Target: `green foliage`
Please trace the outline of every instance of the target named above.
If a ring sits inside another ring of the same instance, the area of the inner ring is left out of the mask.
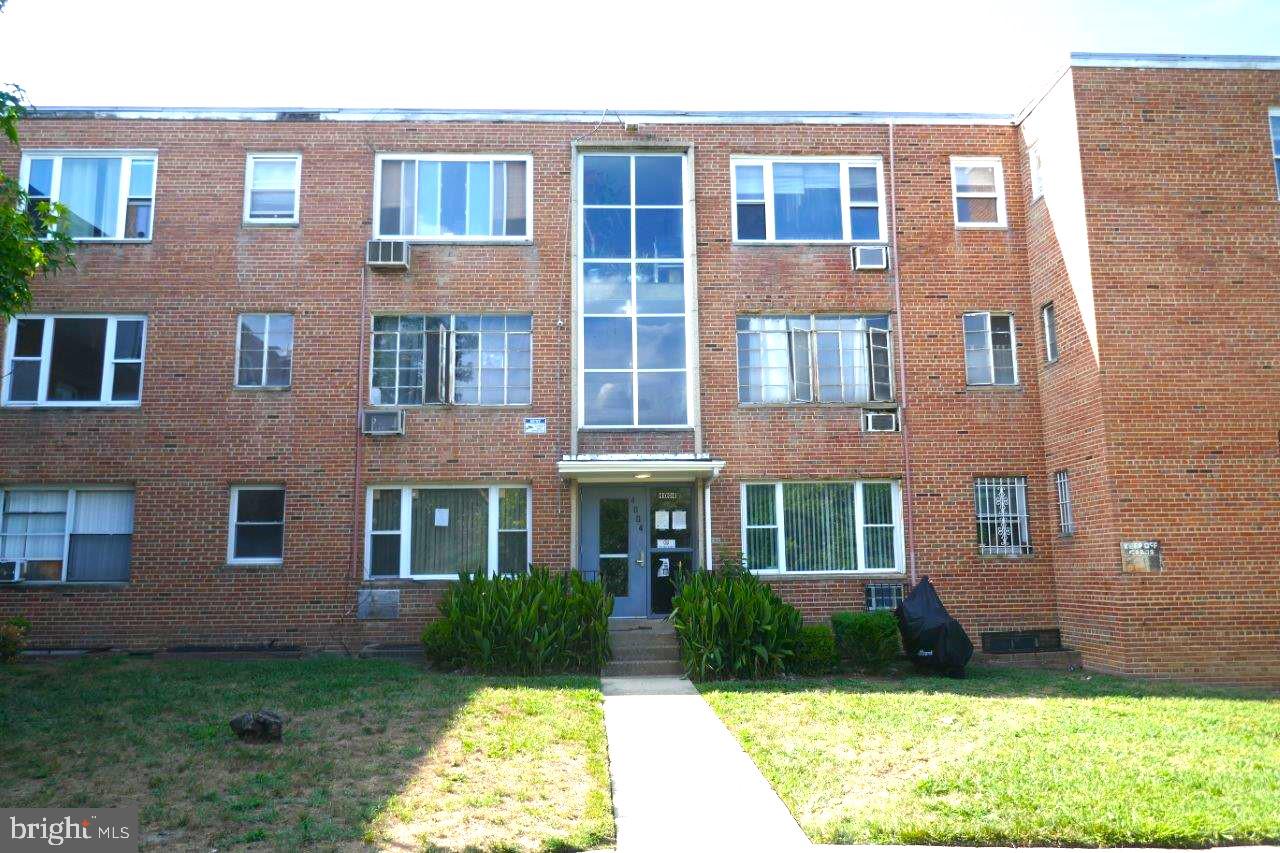
[[[787,667],[788,672],[799,675],[823,675],[832,673],[837,667],[839,662],[834,633],[829,626],[820,624],[802,626],[797,635],[794,657]]]
[[[831,621],[837,647],[842,659],[858,669],[873,672],[883,670],[899,655],[901,648],[898,625],[891,611],[879,610],[869,612],[833,614]]]
[[[679,576],[670,619],[680,640],[682,661],[687,674],[695,680],[726,678],[768,678],[782,672],[793,653],[801,622],[800,612],[780,598],[771,588],[743,569],[741,560],[722,558],[716,572],[698,571]]]
[[[452,634],[451,643],[457,664],[478,672],[529,675],[564,672],[597,672],[610,656],[608,621],[614,603],[599,581],[587,581],[574,572],[552,574],[544,567],[534,567],[525,575],[489,577],[482,574],[464,574],[445,591],[439,609]],[[450,643],[435,638],[436,648],[449,655]]]
[[[32,624],[26,619],[20,616],[14,616],[0,623],[0,662],[9,663],[16,661],[19,655],[26,645],[26,639]]]
[[[447,619],[441,618],[428,623],[421,634],[425,655],[435,668],[442,670],[454,669],[460,665],[460,649],[455,641],[453,626]]]
[[[34,206],[28,205],[28,196],[18,181],[0,171],[0,317],[7,318],[25,309],[31,301],[30,281],[38,274],[49,274],[73,263],[72,254],[73,242],[69,236],[55,228],[56,223],[69,217],[64,205],[42,202]],[[23,91],[17,86],[0,86],[0,132],[14,146],[19,145],[18,124],[25,112]]]

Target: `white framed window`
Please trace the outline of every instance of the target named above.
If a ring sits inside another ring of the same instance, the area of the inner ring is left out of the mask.
[[[94,582],[128,582],[130,570],[134,506],[134,490],[115,486],[54,487],[14,485],[0,488],[0,581],[57,582],[73,583]]]
[[[1050,302],[1041,307],[1041,315],[1045,349],[1046,362],[1051,364],[1057,361],[1059,356],[1055,309],[1054,304]]]
[[[227,557],[230,564],[280,564],[283,560],[283,545],[285,522],[285,490],[282,486],[263,485],[232,487],[230,494],[230,516]]]
[[[18,315],[9,322],[5,344],[5,371],[3,379],[3,402],[5,406],[60,407],[124,407],[141,405],[146,317],[133,315]]]
[[[371,486],[366,493],[365,577],[372,578],[452,579],[461,573],[512,574],[526,572],[532,559],[531,524],[531,503],[526,485],[465,485]]]
[[[266,388],[282,389],[290,387],[293,343],[293,315],[284,313],[239,315],[238,322],[235,386],[239,388]]]
[[[56,226],[78,241],[146,241],[151,240],[157,159],[155,151],[76,150],[72,151],[30,151],[23,154],[20,169],[20,184],[27,188],[30,200],[60,203],[67,208],[70,217]]]
[[[1018,556],[1031,554],[1026,497],[1026,477],[988,477],[975,479],[975,503],[979,550],[982,555]]]
[[[733,156],[731,162],[733,238],[737,242],[820,243],[885,242],[887,233],[882,159],[878,157],[831,158],[827,157],[759,157]]]
[[[1038,143],[1028,146],[1028,165],[1031,188],[1031,197],[1033,202],[1042,198],[1044,193],[1043,184],[1042,159]]]
[[[1272,110],[1270,117],[1270,126],[1272,143],[1273,163],[1275,171],[1277,186],[1277,192],[1280,196],[1280,111]]]
[[[300,203],[301,155],[294,153],[247,154],[246,162],[243,220],[249,224],[269,224],[290,225],[299,223]]]
[[[527,241],[532,235],[532,159],[529,155],[386,154],[375,157],[374,209],[376,213],[375,236],[380,239],[405,239],[415,241]]]
[[[1062,536],[1072,536],[1075,532],[1075,526],[1068,473],[1065,469],[1055,472],[1055,485],[1058,505],[1060,532]]]
[[[373,356],[370,367],[370,403],[375,406],[416,406],[449,402],[456,405],[497,406],[529,405],[531,398],[531,314],[493,315],[377,315],[372,318]]]
[[[956,228],[1006,228],[1005,190],[1001,159],[997,157],[951,157],[951,168],[953,195],[953,211]]]
[[[1015,386],[1019,383],[1016,360],[1016,342],[1013,316],[1009,314],[988,312],[973,312],[964,314],[963,321],[965,351],[966,383],[971,386]]]
[[[757,573],[791,572],[796,573],[853,572],[900,573],[905,565],[900,485],[894,480],[866,480],[858,481],[785,482],[743,483],[741,495],[742,542],[748,568]]]
[[[816,315],[764,316],[740,316],[737,321],[739,403],[748,404],[813,402],[830,403],[892,402],[893,396],[891,336],[889,315],[858,316]]]

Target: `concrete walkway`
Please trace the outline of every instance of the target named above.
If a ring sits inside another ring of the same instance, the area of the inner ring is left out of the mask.
[[[629,677],[602,679],[619,853],[634,851],[774,851],[809,850],[812,846],[759,770],[687,679],[679,677]]]

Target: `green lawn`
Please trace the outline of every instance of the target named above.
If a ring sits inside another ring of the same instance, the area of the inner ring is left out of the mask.
[[[836,843],[1191,846],[1280,841],[1280,700],[1273,696],[1132,681],[1090,674],[974,668],[963,682],[912,675],[901,679],[704,684],[702,694],[738,738],[813,841]]]
[[[336,658],[254,661],[151,661],[114,657],[0,668],[0,788],[7,806],[105,806],[127,802],[140,803],[144,848],[210,849],[252,845],[272,848],[377,846],[413,850],[588,848],[611,842],[613,831],[601,695],[597,678],[496,679],[432,674],[409,663]],[[262,707],[277,709],[287,717],[283,744],[249,745],[238,742],[227,725],[231,715]]]

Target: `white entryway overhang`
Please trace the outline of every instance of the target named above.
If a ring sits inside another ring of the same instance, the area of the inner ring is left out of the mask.
[[[583,454],[563,457],[557,465],[562,477],[584,483],[659,482],[682,482],[714,479],[726,463],[705,454]]]

